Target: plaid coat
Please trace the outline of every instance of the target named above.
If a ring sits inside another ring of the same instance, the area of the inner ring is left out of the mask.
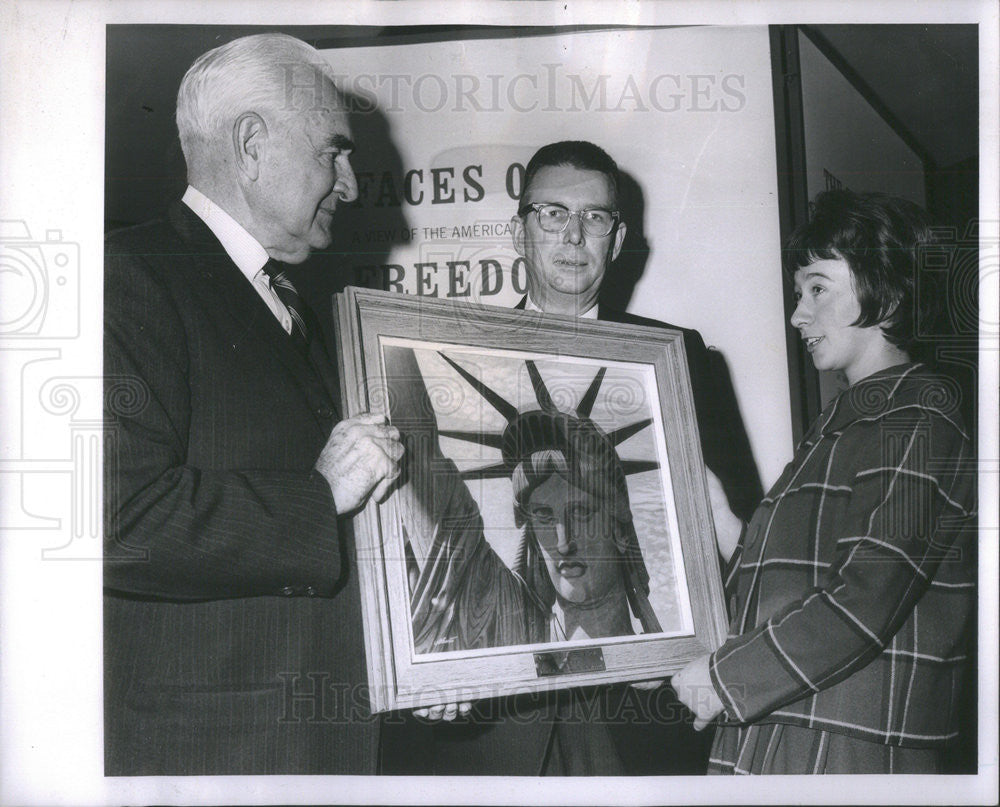
[[[918,364],[905,364],[876,373],[845,391],[826,408],[803,439],[791,461],[755,513],[727,570],[726,585],[732,616],[729,640],[712,655],[709,674],[725,706],[722,724],[781,723],[840,733],[893,746],[930,747],[955,737],[958,693],[976,601],[976,467],[969,438],[959,418],[955,385]]]

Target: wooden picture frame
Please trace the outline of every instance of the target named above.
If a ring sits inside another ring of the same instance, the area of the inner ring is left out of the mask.
[[[370,501],[354,520],[372,710],[378,712],[575,686],[662,678],[723,643],[727,626],[716,544],[681,332],[610,323],[348,287],[335,303],[345,417],[366,411],[386,415],[402,433],[407,450],[397,487],[381,505]]]

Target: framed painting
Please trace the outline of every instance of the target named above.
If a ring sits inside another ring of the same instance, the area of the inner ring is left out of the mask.
[[[354,518],[372,708],[379,711],[465,701],[562,687],[661,678],[722,643],[727,627],[715,541],[681,332],[349,288],[335,302],[345,414],[380,413],[399,429],[406,451],[395,490],[380,504],[371,502]]]

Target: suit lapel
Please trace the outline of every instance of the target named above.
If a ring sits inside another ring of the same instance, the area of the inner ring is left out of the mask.
[[[318,323],[314,322],[313,336],[310,341],[309,360],[311,365],[324,384],[333,404],[333,408],[338,420],[341,419],[340,412],[340,387],[337,360],[331,356],[327,349],[322,330]],[[314,313],[312,318],[316,319]]]
[[[201,219],[182,203],[178,203],[171,213],[171,220],[184,241],[189,245],[193,260],[207,286],[216,292],[217,308],[220,314],[228,315],[238,323],[241,331],[268,343],[272,348],[281,351],[281,340],[276,338],[285,332],[251,284],[227,254],[219,241]]]
[[[324,390],[330,395],[336,412],[336,386],[332,389],[327,376],[302,355],[252,285],[234,263],[213,233],[201,219],[182,202],[177,202],[171,209],[169,217],[173,226],[190,249],[190,254],[208,288],[213,290],[219,314],[233,320],[244,339],[274,353],[295,380],[314,409],[311,379],[317,376],[323,381]],[[309,355],[322,361],[313,348]],[[320,341],[318,337],[311,339],[313,343]]]

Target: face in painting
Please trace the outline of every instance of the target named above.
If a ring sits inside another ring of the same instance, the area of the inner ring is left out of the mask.
[[[324,249],[331,244],[333,215],[338,202],[350,202],[357,198],[357,182],[349,160],[353,146],[347,114],[339,108],[324,108],[293,115],[268,133],[253,204],[255,218],[262,223],[262,244],[272,256],[289,263],[305,261],[311,250]]]
[[[841,259],[817,261],[798,270],[793,278],[797,305],[790,320],[793,327],[799,330],[816,368],[820,370],[838,370],[844,372],[850,384],[900,361],[899,354],[887,340],[878,326],[860,327],[853,324],[859,317],[861,308],[853,285],[851,271],[847,262]]]
[[[605,236],[593,236],[585,232],[579,215],[571,216],[563,232],[547,232],[540,227],[537,213],[532,211],[512,219],[514,244],[518,254],[526,259],[529,296],[545,312],[576,314],[586,311],[596,303],[603,278],[609,264],[619,255],[627,227],[621,222]],[[534,176],[523,203],[559,204],[571,211],[598,208],[614,212],[616,205],[611,179],[600,171],[581,169],[569,165],[543,166]]]
[[[528,517],[553,585],[560,597],[574,603],[584,603],[601,598],[621,583],[620,558],[613,537],[613,520],[610,507],[557,475],[552,475],[532,491],[527,504]]]

